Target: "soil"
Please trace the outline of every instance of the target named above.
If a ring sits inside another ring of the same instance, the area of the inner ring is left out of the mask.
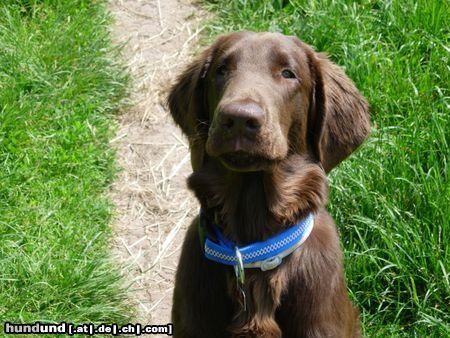
[[[118,149],[117,160],[122,172],[111,190],[117,213],[114,225],[115,239],[113,245],[113,253],[124,267],[122,272],[130,288],[130,298],[136,312],[136,322],[143,324],[169,324],[175,271],[186,227],[198,211],[198,204],[186,187],[186,178],[191,172],[187,141],[172,121],[164,102],[171,84],[190,59],[198,44],[198,40],[205,14],[192,2],[185,0],[110,0],[109,7],[115,21],[112,32],[115,43],[124,44],[124,58],[133,79],[131,104],[118,118],[119,128],[116,137],[110,142]]]

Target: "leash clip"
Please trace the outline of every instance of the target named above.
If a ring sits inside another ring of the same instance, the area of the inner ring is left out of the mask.
[[[248,311],[247,310],[246,296],[244,287],[245,279],[245,273],[243,261],[241,252],[237,246],[235,246],[235,255],[237,260],[237,264],[235,266],[234,264],[235,277],[236,275],[237,288],[239,291],[241,296],[239,300],[241,305],[244,312]]]

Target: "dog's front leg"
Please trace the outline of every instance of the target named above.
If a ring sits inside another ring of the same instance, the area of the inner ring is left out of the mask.
[[[197,229],[197,218],[187,231],[181,254],[176,277],[172,311],[172,319],[174,326],[174,338],[227,338],[231,336],[226,329],[231,322],[232,312],[232,307],[230,299],[227,293],[226,267],[208,260],[204,256],[200,244]]]
[[[284,288],[285,279],[282,268],[269,272],[263,272],[259,270],[247,270],[246,285],[248,307],[246,312],[239,306],[230,329],[233,338],[245,337],[282,338],[282,333],[275,319],[275,312],[280,302],[281,292]],[[232,283],[230,284],[231,294],[236,294],[237,290],[233,285],[236,285]]]

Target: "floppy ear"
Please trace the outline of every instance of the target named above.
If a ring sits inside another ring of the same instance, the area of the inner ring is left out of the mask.
[[[313,86],[308,122],[308,143],[312,143],[310,148],[317,159],[321,162],[324,169],[327,173],[353,152],[365,139],[368,135],[370,130],[370,120],[367,102],[358,91],[354,84],[346,75],[343,70],[328,59],[325,54],[312,52],[313,54],[308,53],[310,69],[313,79]]]
[[[209,48],[193,61],[177,79],[170,91],[167,101],[171,115],[176,123],[187,137],[189,141],[191,157],[191,163],[194,171],[198,169],[202,165],[204,154],[204,146],[206,141],[208,113],[207,108],[206,81],[205,77],[212,59],[212,48]]]

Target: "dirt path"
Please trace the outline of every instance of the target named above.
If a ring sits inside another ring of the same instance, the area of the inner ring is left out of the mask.
[[[185,179],[191,171],[187,143],[173,124],[164,105],[167,88],[189,59],[200,31],[199,26],[204,16],[197,7],[187,0],[110,0],[110,9],[115,18],[113,33],[115,40],[121,43],[126,43],[125,56],[134,81],[134,87],[131,99],[133,104],[120,118],[118,135],[112,142],[118,149],[118,161],[123,170],[113,188],[113,198],[117,206],[114,251],[118,258],[127,268],[122,272],[131,285],[132,301],[136,301],[137,321],[141,323],[164,324],[169,323],[172,298],[174,275],[184,233],[189,221],[198,211],[197,203],[186,189]]]

